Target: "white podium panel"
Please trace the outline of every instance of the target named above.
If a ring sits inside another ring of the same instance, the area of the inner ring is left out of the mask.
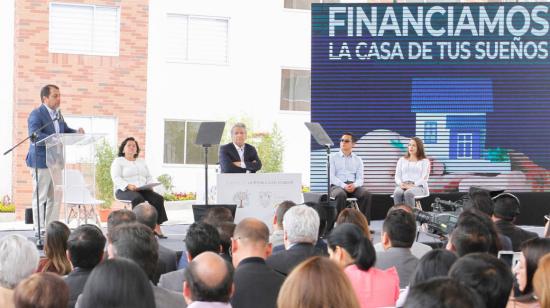
[[[275,206],[285,200],[289,200],[299,203],[303,203],[303,198],[301,190],[301,174],[295,173],[270,173],[240,174],[218,174],[217,179],[217,204],[237,204],[235,224],[247,217],[255,217],[265,222],[271,230],[272,222]]]

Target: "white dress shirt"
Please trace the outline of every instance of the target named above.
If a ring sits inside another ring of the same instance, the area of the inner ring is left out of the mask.
[[[246,166],[244,160],[244,147],[245,147],[244,143],[242,147],[240,147],[234,143],[233,143],[239,155],[241,161],[240,166],[241,164],[241,168],[246,168]]]
[[[338,152],[331,155],[330,162],[330,181],[332,185],[339,186],[343,188],[347,185],[344,183],[348,181],[353,183],[355,187],[361,187],[363,184],[363,163],[362,159],[353,152],[347,156],[341,151]]]
[[[56,119],[58,115],[58,111],[50,108],[45,104],[44,105],[48,111],[49,114],[52,120]],[[58,133],[60,132],[60,128],[58,120],[53,121],[56,133]]]

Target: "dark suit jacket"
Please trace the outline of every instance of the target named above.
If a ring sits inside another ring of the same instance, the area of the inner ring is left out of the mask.
[[[496,227],[498,232],[510,238],[512,243],[512,247],[513,251],[521,251],[520,247],[523,242],[529,239],[538,237],[538,234],[536,233],[524,230],[513,224],[512,222],[504,220],[500,220],[495,222]]]
[[[219,161],[222,173],[246,173],[246,171],[253,173],[261,169],[262,165],[261,161],[254,146],[245,143],[244,150],[244,161],[247,168],[241,168],[234,165],[233,166],[233,162],[240,161],[240,157],[233,143],[229,143],[220,147],[219,152]]]
[[[267,265],[274,270],[286,276],[291,272],[293,268],[303,261],[310,257],[315,256],[322,255],[320,251],[316,249],[314,245],[309,243],[298,243],[293,246],[287,250],[280,251],[270,256],[266,261]]]
[[[284,281],[285,277],[281,274],[276,272],[267,266],[264,259],[257,257],[252,257],[241,260],[234,273],[234,279],[235,291],[231,300],[232,307],[237,308],[256,308],[254,307],[276,308],[276,303],[279,290]]]
[[[31,112],[28,118],[28,133],[29,135],[36,130],[51,121],[51,118],[45,105],[43,104]],[[32,141],[26,159],[27,167],[35,168],[35,160],[34,156],[35,150],[37,157],[37,168],[47,168],[46,161],[46,148],[44,144],[38,145],[36,150]],[[40,141],[51,135],[56,133],[54,123],[49,124],[42,131],[37,133],[37,141]],[[59,120],[59,125],[60,133],[74,133],[77,131],[67,126],[67,125],[63,120]]]
[[[91,269],[85,269],[77,267],[64,278],[65,283],[68,285],[69,291],[69,303],[68,307],[71,308],[75,307],[76,302],[79,296],[82,292],[86,282],[91,272]]]
[[[177,255],[176,251],[170,249],[163,246],[159,243],[158,256],[158,271],[159,276],[166,273],[174,271],[177,269]]]

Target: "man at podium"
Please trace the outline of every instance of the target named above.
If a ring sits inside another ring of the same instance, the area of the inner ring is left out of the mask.
[[[59,216],[59,202],[54,200],[54,190],[52,178],[46,164],[46,146],[43,144],[35,146],[31,141],[30,146],[26,159],[26,163],[30,170],[33,180],[33,196],[32,200],[33,220],[35,230],[37,230],[38,215],[37,210],[37,182],[34,168],[37,167],[38,171],[38,184],[39,204],[42,205],[40,212],[40,220],[42,231],[52,221],[58,220]],[[38,142],[53,134],[60,133],[84,133],[83,129],[79,127],[78,131],[69,127],[65,122],[59,110],[60,102],[61,101],[59,88],[55,85],[46,85],[41,89],[40,96],[42,104],[31,112],[28,118],[28,131],[30,135],[42,126],[46,125],[42,130],[36,133],[36,141]],[[43,204],[46,204],[44,209]]]
[[[261,169],[262,165],[261,161],[254,146],[245,143],[247,135],[245,123],[235,123],[231,129],[232,142],[221,146],[219,152],[219,161],[222,173],[254,173]]]

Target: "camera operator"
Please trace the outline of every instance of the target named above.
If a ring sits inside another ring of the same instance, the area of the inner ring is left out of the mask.
[[[494,207],[492,218],[497,228],[498,232],[507,236],[511,239],[513,251],[520,251],[520,244],[529,239],[538,237],[537,233],[524,230],[515,225],[515,219],[520,213],[520,203],[518,198],[512,194],[508,193],[503,193],[493,197]]]

